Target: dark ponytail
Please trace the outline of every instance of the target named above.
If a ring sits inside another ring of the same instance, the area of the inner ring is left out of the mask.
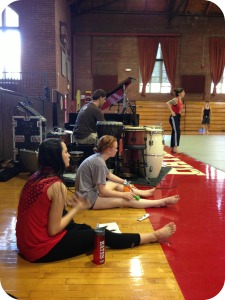
[[[180,93],[184,91],[184,89],[182,88],[175,88],[174,91],[176,97],[178,97]]]

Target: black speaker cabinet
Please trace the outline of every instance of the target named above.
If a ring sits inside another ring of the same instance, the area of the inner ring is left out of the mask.
[[[25,149],[30,150],[37,151],[40,144],[45,138],[45,126],[46,124],[43,118],[38,116],[13,116],[12,118],[13,136],[13,146],[14,160],[15,162],[19,161],[18,157],[19,153],[19,149]]]

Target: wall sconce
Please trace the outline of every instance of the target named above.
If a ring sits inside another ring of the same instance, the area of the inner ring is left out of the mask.
[[[131,72],[131,68],[126,68],[125,71],[127,72]]]

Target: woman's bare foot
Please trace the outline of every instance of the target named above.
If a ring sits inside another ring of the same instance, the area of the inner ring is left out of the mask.
[[[176,230],[176,225],[172,222],[169,223],[163,227],[159,229],[154,232],[155,239],[156,240],[152,242],[159,242],[168,238],[174,234]]]
[[[179,195],[175,195],[173,196],[161,199],[163,202],[163,206],[165,206],[175,204],[179,201],[180,197]]]
[[[178,147],[173,147],[175,148],[172,148],[171,152],[174,153],[180,153],[180,151]]]
[[[138,190],[138,192],[136,188],[133,188],[133,192],[137,195],[141,197],[146,198],[153,195],[155,190],[155,188],[150,189],[146,190]]]

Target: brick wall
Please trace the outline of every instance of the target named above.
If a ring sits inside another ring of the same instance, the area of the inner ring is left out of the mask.
[[[48,84],[51,90],[56,89],[63,94],[67,89],[67,84],[68,86],[67,78],[64,78],[61,73],[61,54],[62,46],[60,42],[59,32],[60,30],[59,22],[62,21],[68,24],[68,29],[70,25],[69,12],[65,0],[24,0],[20,1],[12,2],[11,6],[19,15],[21,35],[22,37],[22,72],[43,72],[48,74]],[[29,87],[27,87],[27,94],[29,94]]]
[[[187,94],[185,98],[189,100],[202,101],[203,99],[213,101],[225,101],[225,95],[219,95],[212,97],[210,93],[210,85],[211,81],[208,46],[209,37],[216,36],[225,36],[224,18],[200,17],[175,17],[169,25],[167,20],[167,16],[113,15],[109,17],[108,15],[88,14],[75,17],[72,23],[74,51],[74,90],[80,89],[81,91],[92,90],[92,81],[93,75],[118,75],[119,82],[130,76],[138,79],[129,87],[128,94],[128,98],[137,100],[166,100],[172,97],[170,94],[151,94],[146,96],[146,98],[142,98],[138,90],[139,76],[139,71],[137,45],[137,36],[144,34],[179,34],[179,47],[177,65],[176,85],[180,87],[180,75],[205,75],[206,81],[205,90],[205,94]],[[132,68],[131,72],[124,71],[127,67]]]
[[[176,85],[180,87],[180,75],[206,75],[205,95],[197,94],[186,95],[186,99],[201,101],[205,98],[211,101],[225,101],[225,95],[218,95],[213,98],[210,94],[210,70],[208,48],[208,41],[210,36],[225,36],[224,18],[207,17],[175,17],[169,24],[167,16],[129,15],[122,15],[84,14],[74,17],[71,24],[73,34],[72,41],[72,46],[69,51],[72,65],[73,79],[72,85],[61,73],[61,54],[62,48],[59,37],[59,20],[67,23],[70,30],[70,18],[66,0],[23,0],[14,2],[10,5],[19,13],[22,38],[22,71],[48,72],[50,89],[56,89],[63,94],[68,91],[70,97],[75,98],[77,89],[83,91],[92,89],[93,75],[117,75],[119,82],[130,76],[138,79],[129,88],[127,96],[132,100],[167,100],[172,96],[168,94],[152,94],[142,98],[139,92],[139,69],[137,47],[137,36],[144,34],[179,34],[179,49],[178,53]],[[124,68],[131,68],[132,72],[126,72]]]

